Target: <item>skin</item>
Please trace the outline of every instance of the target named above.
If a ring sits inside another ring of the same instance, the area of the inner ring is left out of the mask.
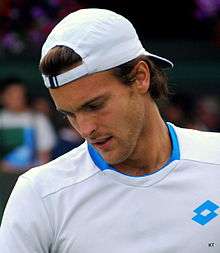
[[[128,175],[139,176],[156,171],[168,160],[171,150],[171,143],[167,127],[162,119],[155,103],[149,94],[149,89],[150,77],[148,65],[141,60],[134,68],[136,79],[132,86],[126,86],[113,75],[111,71],[105,71],[86,76],[55,89],[50,89],[50,93],[58,110],[65,114],[73,127],[78,131],[81,136],[94,146],[106,161],[119,171]],[[104,142],[104,145],[99,145],[99,142]]]

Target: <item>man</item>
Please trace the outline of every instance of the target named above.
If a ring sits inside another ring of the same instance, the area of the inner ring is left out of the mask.
[[[219,252],[220,248],[219,240],[220,224],[219,210],[220,200],[220,189],[219,184],[220,170],[220,135],[216,133],[209,133],[178,128],[170,123],[164,123],[154,101],[167,93],[166,80],[161,68],[172,66],[170,61],[149,53],[143,48],[131,23],[123,17],[111,11],[99,9],[82,9],[64,18],[54,29],[48,37],[43,47],[40,67],[46,84],[58,110],[64,113],[72,125],[86,140],[80,147],[41,167],[28,172],[20,178],[8,203],[4,216],[1,229],[1,246],[4,252],[25,252],[106,253],[158,253]]]

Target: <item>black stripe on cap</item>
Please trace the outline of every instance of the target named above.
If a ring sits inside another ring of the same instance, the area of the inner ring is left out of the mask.
[[[54,81],[53,76],[49,76],[48,79],[49,77],[50,88],[55,88],[56,86]]]

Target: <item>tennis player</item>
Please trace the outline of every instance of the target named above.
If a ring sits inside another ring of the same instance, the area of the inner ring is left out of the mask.
[[[43,46],[40,67],[44,81],[54,101],[57,110],[65,114],[72,125],[86,141],[82,145],[48,164],[32,169],[20,177],[6,207],[0,231],[0,251],[6,253],[144,253],[220,253],[220,134],[180,128],[163,120],[157,107],[156,100],[167,95],[167,79],[163,69],[174,66],[170,61],[147,51],[142,45],[132,24],[124,17],[111,11],[102,9],[82,9],[67,16],[52,30]]]

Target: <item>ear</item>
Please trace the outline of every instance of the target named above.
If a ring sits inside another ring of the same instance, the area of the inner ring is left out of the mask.
[[[150,84],[150,71],[148,65],[145,61],[139,61],[134,68],[135,75],[136,79],[136,87],[141,94],[146,94],[148,91]]]

